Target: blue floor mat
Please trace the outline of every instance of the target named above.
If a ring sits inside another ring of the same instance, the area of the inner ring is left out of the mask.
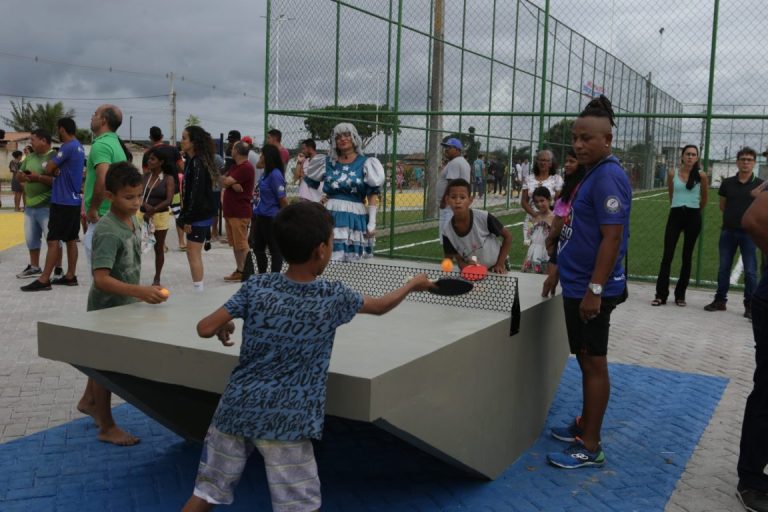
[[[493,482],[478,481],[370,425],[328,417],[324,440],[315,446],[323,490],[323,511],[473,511],[662,511],[720,399],[728,379],[611,363],[612,394],[603,429],[603,443],[608,463],[603,467],[566,471],[546,465],[546,453],[566,446],[548,436],[548,427],[565,423],[580,411],[581,375],[574,359],[569,360],[543,432],[533,447]],[[185,442],[128,404],[113,410],[119,424],[143,440],[137,447],[121,448],[97,442],[95,426],[85,418],[27,437],[0,445],[0,509],[4,512],[27,511],[178,511],[191,493],[201,447]],[[221,510],[270,511],[270,503],[261,458],[255,453],[236,492],[236,503]]]

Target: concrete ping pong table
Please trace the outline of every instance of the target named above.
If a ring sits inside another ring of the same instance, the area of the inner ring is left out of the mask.
[[[327,414],[371,423],[447,462],[483,478],[495,479],[529,447],[540,434],[568,356],[561,296],[546,300],[540,297],[543,276],[514,273],[504,276],[490,275],[463,297],[440,297],[424,292],[415,295],[384,316],[360,315],[337,331],[328,380]],[[165,304],[154,306],[143,303],[44,321],[38,323],[39,356],[69,363],[187,440],[201,441],[239,354],[241,324],[237,322],[234,347],[223,347],[217,339],[200,339],[195,332],[196,322],[224,303],[237,290],[233,286],[206,290],[204,295],[173,296]],[[442,275],[435,264],[376,259],[366,263],[333,263],[322,277],[341,280],[364,293],[384,293],[400,285],[410,275],[425,270],[433,279]]]

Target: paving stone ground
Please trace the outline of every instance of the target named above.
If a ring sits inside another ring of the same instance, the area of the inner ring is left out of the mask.
[[[630,299],[614,312],[609,361],[727,378],[728,382],[720,400],[666,506],[666,511],[679,512],[737,511],[741,509],[734,495],[736,480],[736,465],[744,403],[750,390],[754,361],[754,352],[750,322],[741,316],[740,298],[735,294],[727,312],[707,313],[701,308],[711,300],[712,291],[689,289],[687,308],[680,308],[672,304],[655,308],[648,305],[653,296],[653,286],[643,283],[630,283]],[[83,259],[77,264],[80,286],[30,294],[19,291],[18,286],[27,283],[14,277],[27,263],[27,252],[24,246],[15,246],[0,253],[0,415],[0,444],[22,438],[82,417],[74,408],[85,384],[84,376],[68,365],[39,358],[36,347],[36,321],[40,319],[84,312],[90,282]],[[185,255],[176,251],[175,236],[168,239],[172,250],[167,254],[163,281],[173,294],[193,293]],[[224,282],[221,278],[233,270],[232,254],[226,246],[214,244],[214,248],[204,256],[207,287],[230,286],[234,292],[236,286]],[[151,278],[154,264],[146,258],[142,272],[144,282]],[[648,395],[647,408],[654,411],[667,406]]]

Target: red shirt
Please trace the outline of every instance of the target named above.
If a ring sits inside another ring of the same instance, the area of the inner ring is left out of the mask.
[[[287,164],[290,159],[290,155],[288,150],[284,147],[281,146],[279,149],[279,152],[284,165]]]
[[[231,167],[227,175],[233,179],[242,186],[243,192],[236,192],[230,187],[224,188],[223,205],[223,216],[226,218],[252,218],[252,212],[251,200],[253,196],[254,183],[255,179],[255,172],[254,168],[247,160],[242,163]]]

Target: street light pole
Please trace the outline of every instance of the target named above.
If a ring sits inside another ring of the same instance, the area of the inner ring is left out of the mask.
[[[283,22],[295,20],[297,18],[288,17],[284,14],[280,14],[271,21],[276,22],[276,32],[275,45],[276,49],[275,70],[275,110],[279,110],[279,71],[280,49],[280,33]],[[266,18],[266,16],[261,16],[262,18]]]

